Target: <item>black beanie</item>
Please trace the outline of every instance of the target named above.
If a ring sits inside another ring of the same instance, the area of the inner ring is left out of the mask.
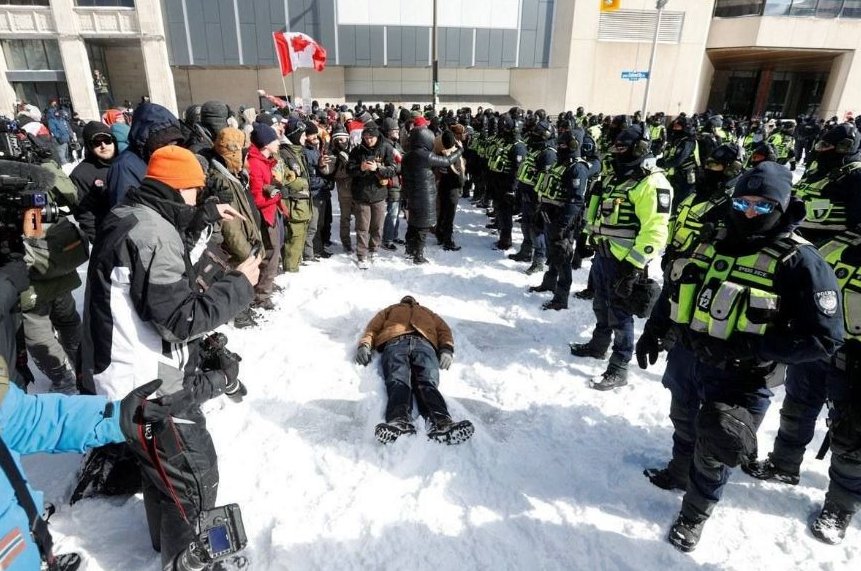
[[[272,127],[263,123],[254,123],[253,129],[250,136],[250,139],[253,145],[259,149],[263,148],[272,142],[278,139],[278,136]]]
[[[305,134],[308,135],[317,135],[319,132],[318,126],[313,123],[308,123],[305,129]]]
[[[742,175],[735,186],[733,192],[733,198],[745,196],[755,196],[769,199],[777,203],[782,212],[786,212],[790,200],[792,188],[792,174],[787,168],[773,161],[764,161]]]

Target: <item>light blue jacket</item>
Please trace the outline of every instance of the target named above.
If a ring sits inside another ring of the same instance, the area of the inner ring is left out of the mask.
[[[33,453],[82,452],[89,448],[124,441],[119,422],[119,402],[114,402],[111,417],[105,418],[106,398],[99,396],[27,395],[14,384],[9,384],[0,403],[0,434],[21,471],[20,456]],[[32,571],[40,568],[40,554],[31,536],[25,511],[18,503],[12,486],[5,472],[0,469],[0,569],[11,571]],[[36,508],[41,512],[43,508],[42,492],[30,489]]]

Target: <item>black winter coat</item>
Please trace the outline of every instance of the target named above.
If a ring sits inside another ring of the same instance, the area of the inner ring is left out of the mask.
[[[107,190],[107,174],[111,164],[102,161],[88,150],[86,158],[76,166],[69,176],[76,187],[81,198],[78,211],[75,216],[82,230],[90,242],[94,243],[97,231],[111,207]]]
[[[352,178],[352,187],[353,199],[361,203],[372,204],[385,200],[388,195],[387,180],[398,174],[394,156],[394,149],[390,143],[380,136],[377,143],[373,148],[369,148],[363,143],[356,146],[350,153],[346,171]],[[361,171],[362,162],[367,160],[375,160],[379,165],[376,171]]]
[[[461,158],[462,150],[458,149],[448,157],[437,155],[433,153],[435,135],[428,128],[418,128],[410,132],[410,149],[404,157],[402,164],[402,191],[407,203],[409,225],[418,228],[430,228],[436,224],[437,208],[437,185],[433,169],[447,168]]]

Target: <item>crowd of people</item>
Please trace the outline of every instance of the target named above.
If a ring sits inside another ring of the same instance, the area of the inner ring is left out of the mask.
[[[55,412],[91,406],[78,419],[44,418],[45,427],[70,425],[89,434],[55,446],[62,451],[107,444],[89,457],[81,478],[87,493],[128,493],[142,489],[152,543],[166,569],[229,568],[229,562],[212,560],[198,542],[198,516],[215,507],[218,478],[217,456],[199,405],[222,394],[241,402],[247,391],[239,379],[239,358],[207,334],[223,324],[254,328],[261,315],[276,308],[277,276],[345,254],[367,271],[382,250],[401,251],[415,264],[426,264],[429,233],[443,250],[456,253],[455,218],[461,199],[487,210],[498,251],[513,249],[514,223],[520,224],[522,243],[508,256],[541,280],[529,290],[551,294],[541,307],[549,311],[568,310],[574,271],[590,258],[588,287],[572,297],[591,301],[596,323],[590,341],[569,346],[573,357],[606,360],[606,371],[589,385],[602,392],[626,385],[632,358],[644,369],[668,351],[663,383],[671,392],[672,454],[667,466],[644,470],[657,487],[686,491],[668,540],[681,551],[693,550],[736,465],[759,479],[798,484],[802,458],[823,405],[832,403],[830,490],[810,531],[825,543],[839,543],[861,503],[861,387],[861,137],[853,118],[732,121],[717,115],[604,116],[579,109],[552,116],[543,110],[443,109],[358,104],[297,107],[269,95],[270,110],[232,109],[220,100],[189,106],[180,119],[160,104],[143,101],[131,112],[116,108],[79,127],[83,156],[68,176],[58,167],[68,159],[65,111],[55,105],[39,118],[23,103],[17,118],[21,136],[40,148],[31,155],[39,165],[16,163],[1,173],[38,181],[60,214],[45,223],[43,234],[24,236],[26,255],[4,257],[4,348],[9,377],[23,389],[32,378],[26,357],[50,380],[52,393],[102,395],[58,400]],[[356,349],[356,362],[365,366],[379,350],[389,403],[375,434],[382,444],[413,434],[412,398],[428,421],[428,437],[451,445],[466,441],[475,429],[469,421],[454,422],[438,389],[439,371],[452,365],[453,333],[441,318],[409,296],[372,318]],[[756,434],[776,385],[787,384],[778,436],[771,454],[758,460]],[[71,293],[82,285],[76,269],[89,260],[82,320]],[[11,387],[1,406],[42,406]],[[57,561],[34,528],[31,556]],[[8,436],[9,448],[27,453],[28,435]],[[8,503],[28,512],[27,502],[9,487]],[[127,416],[122,430],[91,425]],[[647,318],[643,334],[635,341],[634,316]],[[340,213],[335,252],[333,193]],[[20,298],[23,336],[12,313]],[[794,186],[791,173],[801,163],[806,170]]]

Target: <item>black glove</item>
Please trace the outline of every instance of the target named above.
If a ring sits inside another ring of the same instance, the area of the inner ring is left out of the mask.
[[[661,340],[653,333],[646,329],[636,343],[635,350],[637,362],[640,368],[645,370],[649,364],[654,365],[656,362],[659,354],[663,347]]]
[[[238,378],[239,370],[239,363],[243,359],[239,355],[225,349],[219,351],[218,358],[217,369],[221,370],[224,374],[226,378],[225,392],[230,398],[236,402],[240,402],[247,393],[244,386]],[[238,395],[238,400],[233,397]]]
[[[361,365],[366,366],[371,362],[371,350],[370,346],[366,344],[362,344],[357,348],[355,360],[356,363]]]
[[[129,442],[133,442],[139,438],[138,434],[141,426],[152,425],[156,432],[170,415],[170,408],[162,404],[160,399],[148,400],[147,397],[158,389],[162,383],[162,379],[156,379],[133,390],[122,399],[120,406],[120,424],[121,430]]]
[[[0,268],[0,277],[5,277],[15,289],[17,294],[26,290],[30,286],[29,271],[23,259],[13,259]]]
[[[228,384],[225,390],[225,394],[234,402],[238,403],[242,402],[247,393],[247,387],[237,378],[232,384]]]
[[[635,285],[642,275],[643,271],[635,267],[626,260],[620,263],[616,281],[614,282],[613,287],[614,294],[619,298],[626,299],[630,297],[633,291]]]

